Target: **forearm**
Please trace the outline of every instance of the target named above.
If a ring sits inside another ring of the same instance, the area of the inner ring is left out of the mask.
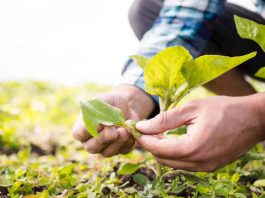
[[[130,107],[132,109],[137,113],[141,120],[142,119],[143,119],[150,115],[150,114],[153,110],[155,106],[155,105],[153,101],[149,95],[148,95],[143,91],[139,88],[133,85],[126,84],[122,84],[113,88],[112,92],[121,96],[128,102],[128,104]]]

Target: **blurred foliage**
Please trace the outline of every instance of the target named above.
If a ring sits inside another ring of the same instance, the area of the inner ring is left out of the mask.
[[[83,148],[81,144],[72,138],[71,128],[80,110],[79,101],[89,99],[98,92],[109,91],[112,87],[89,84],[76,87],[69,87],[43,82],[25,81],[27,82],[12,82],[0,83],[0,197],[18,197],[35,198],[58,197],[159,197],[165,192],[167,197],[265,197],[265,161],[259,161],[245,162],[237,161],[214,173],[199,173],[193,174],[186,172],[166,168],[162,184],[156,184],[155,179],[154,160],[151,154],[137,150],[125,155],[121,155],[110,158],[102,158],[101,156],[88,154]],[[200,88],[187,97],[185,101],[210,95],[204,89]],[[260,91],[265,90],[265,85],[254,82],[256,88]],[[127,162],[137,164],[142,161],[141,166],[137,165],[137,169],[132,165],[128,168]],[[262,153],[262,146],[257,146],[256,151]],[[129,171],[129,174],[118,174],[119,170],[123,172]]]

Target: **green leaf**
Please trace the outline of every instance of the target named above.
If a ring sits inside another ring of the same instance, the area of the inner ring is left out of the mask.
[[[12,186],[13,182],[13,180],[8,178],[1,178],[0,181],[0,187],[7,187]]]
[[[257,73],[254,75],[257,77],[264,78],[265,80],[265,67],[264,67],[260,69],[259,69]]]
[[[258,43],[265,53],[265,25],[259,24],[251,20],[239,17],[240,16],[234,16],[234,19],[235,21],[238,34],[243,38],[252,40]]]
[[[254,186],[257,187],[265,187],[265,179],[258,179],[260,180],[256,180],[254,183]]]
[[[221,187],[221,188],[216,189],[216,193],[217,195],[227,197],[229,193],[229,189],[225,187]]]
[[[129,57],[134,60],[142,69],[146,69],[145,68],[147,65],[149,61],[150,60],[146,57],[138,55],[134,55]]]
[[[66,175],[70,175],[72,172],[74,168],[74,164],[70,164],[62,167],[61,166],[58,172],[60,176],[64,176],[65,178]]]
[[[138,170],[141,165],[141,163],[134,164],[130,163],[127,163],[125,164],[119,169],[117,173],[121,175],[130,175],[134,173]]]
[[[185,178],[189,181],[197,183],[200,183],[206,185],[208,184],[208,181],[199,177],[192,173],[185,171],[181,171],[181,172]]]
[[[133,178],[134,182],[142,186],[145,186],[148,182],[149,181],[147,177],[145,175],[141,174],[136,174],[132,176],[134,177]]]
[[[192,60],[192,57],[188,51],[184,48],[180,46],[170,47],[163,50],[156,55],[150,59],[144,71],[144,77],[146,88],[146,90],[149,94],[158,95],[162,98],[169,95],[173,95],[176,91],[185,81],[181,73],[181,68],[184,62]]]
[[[247,161],[245,162],[256,160],[265,160],[265,155],[264,153],[260,154],[262,153],[258,153],[248,152],[244,154],[241,158],[242,161]]]
[[[124,115],[121,110],[106,103],[99,100],[94,99],[87,102],[85,104],[81,102],[81,107],[84,121],[88,131],[94,138],[98,137],[98,133],[97,129],[100,124],[102,124],[108,126],[114,125],[117,126],[123,126],[125,121],[125,119]]]
[[[265,198],[265,193],[264,193],[260,195],[259,198]]]
[[[203,184],[199,184],[196,186],[196,190],[202,195],[204,195],[208,193],[209,191],[209,187],[207,186],[201,185]]]
[[[242,193],[235,193],[235,197],[238,198],[247,198],[247,195],[246,195]]]
[[[248,60],[256,56],[256,52],[252,52],[252,53],[242,56],[235,57],[231,57],[215,55],[208,55],[202,56],[191,61],[185,62],[182,68],[182,73],[188,83],[189,89],[192,89],[202,85],[214,79],[228,71]]]
[[[235,184],[239,181],[240,177],[241,176],[237,173],[234,173],[231,178],[231,182],[234,184]]]

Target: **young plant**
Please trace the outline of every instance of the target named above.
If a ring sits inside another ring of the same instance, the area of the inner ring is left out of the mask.
[[[141,56],[132,56],[131,58],[133,59],[143,68],[144,72],[145,89],[147,93],[159,96],[160,100],[161,111],[165,111],[176,106],[181,99],[194,89],[212,80],[250,59],[256,56],[256,52],[253,52],[244,56],[232,57],[213,55],[206,55],[193,59],[189,52],[184,47],[178,46],[170,47],[160,52],[151,59]]]
[[[214,79],[244,62],[252,58],[256,55],[256,51],[243,56],[234,57],[230,57],[214,55],[207,55],[194,59],[184,47],[178,46],[167,48],[156,55],[153,58],[149,59],[145,57],[136,55],[131,57],[134,60],[144,69],[144,79],[147,93],[154,95],[158,95],[160,100],[160,106],[161,112],[165,111],[176,106],[179,101],[192,90]],[[81,107],[85,124],[90,134],[97,139],[98,133],[97,129],[100,124],[108,126],[114,125],[115,126],[124,127],[130,130],[135,137],[139,136],[139,132],[135,128],[135,122],[131,120],[126,120],[121,110],[117,108],[98,100],[93,99],[85,103],[81,103]]]

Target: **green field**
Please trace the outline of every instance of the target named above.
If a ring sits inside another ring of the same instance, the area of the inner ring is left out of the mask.
[[[110,90],[111,86],[101,86],[94,84],[89,84],[76,87],[68,87],[42,82],[28,82],[14,82],[0,83],[0,197],[37,197],[41,198],[54,197],[160,197],[160,189],[154,188],[154,160],[151,155],[140,150],[136,150],[129,154],[108,158],[103,158],[97,155],[92,155],[83,150],[82,145],[72,138],[71,128],[80,109],[78,101],[90,99],[95,93]],[[191,173],[165,168],[164,173],[168,172],[164,177],[162,187],[168,197],[265,197],[265,161],[250,161],[246,159],[242,159],[214,173]],[[135,163],[143,162],[139,170],[130,175],[118,175],[117,170],[126,162]],[[184,101],[207,96],[208,92],[201,88],[197,90]],[[254,83],[259,91],[265,91],[265,85]],[[263,153],[263,146],[257,146],[254,151]],[[142,176],[140,182],[135,175]]]

